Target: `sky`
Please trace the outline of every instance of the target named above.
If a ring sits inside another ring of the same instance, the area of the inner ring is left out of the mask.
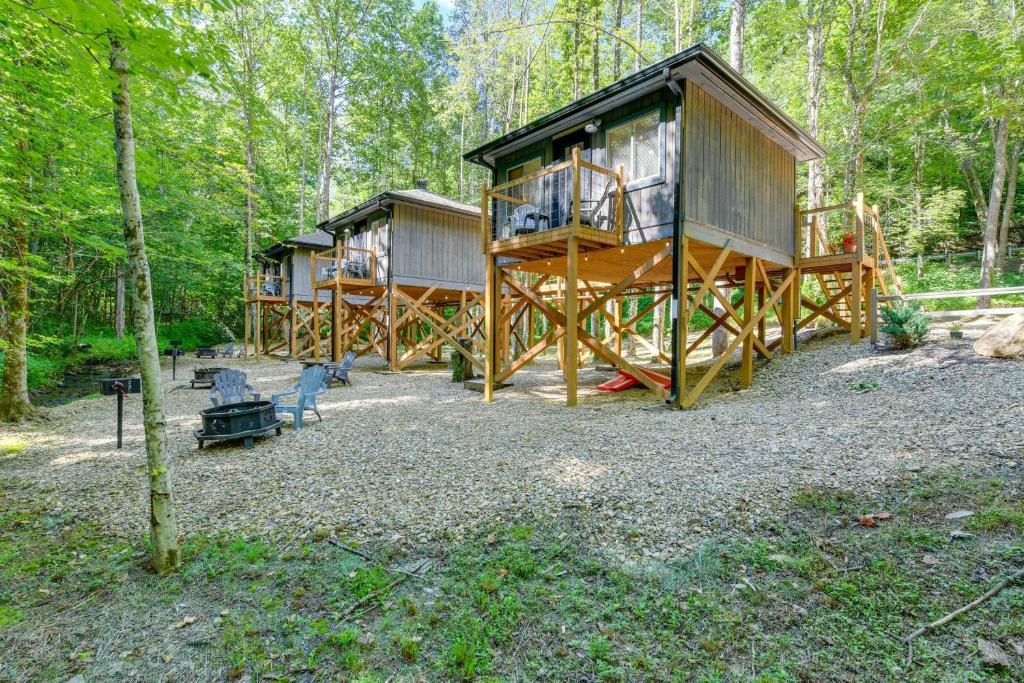
[[[439,7],[442,15],[446,21],[448,20],[452,11],[454,4],[454,0],[434,0]],[[421,6],[428,0],[416,0],[416,8]]]

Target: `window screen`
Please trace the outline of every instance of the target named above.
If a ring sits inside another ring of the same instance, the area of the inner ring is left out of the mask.
[[[660,112],[654,111],[609,128],[606,133],[606,137],[609,166],[613,171],[621,165],[624,169],[626,183],[657,177],[661,174],[659,125],[660,121]]]

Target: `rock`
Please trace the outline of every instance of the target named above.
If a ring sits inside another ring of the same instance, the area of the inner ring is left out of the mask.
[[[724,327],[720,326],[712,334],[712,355],[717,358],[723,354],[727,350],[730,343],[730,336],[728,332]],[[721,317],[726,314],[725,310],[720,305],[716,305],[714,309],[715,315]]]
[[[959,510],[946,514],[944,518],[948,521],[957,521],[961,520],[966,519],[974,515],[974,511],[964,510]]]
[[[1010,663],[1007,653],[1003,650],[999,644],[982,638],[977,638],[977,645],[982,658],[983,663],[989,666],[1004,668],[1009,667]]]
[[[974,351],[980,355],[993,358],[1012,358],[1024,355],[1024,312],[1019,312],[999,322],[986,331],[974,344]]]

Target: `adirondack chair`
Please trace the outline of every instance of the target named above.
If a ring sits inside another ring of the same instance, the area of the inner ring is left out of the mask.
[[[243,402],[247,400],[260,401],[260,394],[254,391],[253,387],[247,383],[247,377],[244,372],[234,369],[225,369],[215,375],[213,381],[213,386],[210,393],[210,398],[214,406]],[[251,395],[249,399],[245,398],[247,393]]]
[[[332,378],[340,382],[344,385],[352,386],[348,375],[349,370],[353,368],[356,357],[355,352],[349,351],[344,354],[340,363],[335,366],[332,373]]]
[[[241,346],[236,351],[235,347],[234,342],[228,342],[225,346],[220,355],[225,358],[234,357],[240,357],[241,353]]]
[[[296,431],[301,430],[303,426],[303,416],[306,411],[311,411],[322,421],[321,417],[316,404],[316,397],[327,391],[324,375],[324,370],[322,366],[316,365],[303,369],[299,382],[294,385],[291,390],[271,395],[271,399],[277,413],[288,413],[292,414]],[[297,397],[295,405],[283,405],[280,399],[293,395]]]

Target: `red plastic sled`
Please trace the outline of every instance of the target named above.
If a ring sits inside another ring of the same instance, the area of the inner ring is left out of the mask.
[[[615,378],[597,386],[596,389],[600,391],[613,392],[620,392],[638,385],[643,386],[641,382],[632,374],[623,370],[618,370],[618,376]],[[671,381],[670,377],[651,371],[640,369],[643,373],[656,382],[667,388],[671,386]]]

